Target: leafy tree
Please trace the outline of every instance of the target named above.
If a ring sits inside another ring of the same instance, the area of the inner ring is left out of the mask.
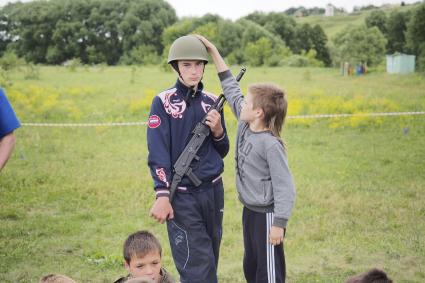
[[[24,65],[25,62],[21,59],[14,53],[10,51],[6,51],[0,59],[0,66],[2,70],[8,71],[16,68],[22,65]]]
[[[12,38],[13,44],[10,45],[19,57],[24,57],[28,61],[44,63],[46,55],[57,20],[61,17],[61,13],[64,9],[55,3],[40,2],[36,1],[18,5],[10,6],[8,18],[12,21],[7,24],[12,28],[9,31]]]
[[[141,45],[137,47],[136,47],[127,54],[121,57],[120,62],[121,64],[130,65],[147,65],[156,64],[160,63],[161,59],[159,55],[156,52],[156,50],[154,46],[146,45]]]
[[[285,42],[286,46],[290,47],[293,52],[296,46],[293,46],[293,41],[295,36],[296,28],[296,23],[292,16],[290,17],[281,12],[273,12],[268,14],[260,12],[255,12],[250,14],[243,19],[249,20],[263,27],[270,32],[279,36],[281,40]]]
[[[106,59],[103,53],[95,46],[87,46],[86,50],[87,54],[87,62],[91,64],[99,64],[106,61]]]
[[[323,62],[325,66],[331,66],[331,60],[329,52],[327,45],[327,37],[322,28],[318,24],[312,27],[308,24],[304,24],[300,26],[297,26],[295,38],[293,42],[293,48],[294,52],[298,54],[310,52],[309,54],[315,54],[316,58],[317,59]],[[314,49],[313,53],[309,51]]]
[[[336,55],[335,62],[344,62],[346,61],[354,63],[365,62],[370,66],[377,65],[384,59],[385,51],[385,46],[387,41],[382,33],[377,27],[369,28],[365,26],[358,27],[348,27],[338,34],[334,40]]]
[[[224,20],[218,23],[218,33],[219,35],[217,44],[220,46],[220,51],[223,56],[227,56],[235,50],[242,50],[242,40],[241,40],[244,28],[241,24],[233,23],[232,21]]]
[[[407,29],[407,48],[411,51],[417,56],[417,62],[419,70],[425,71],[425,3],[423,3],[413,11],[411,19],[408,24]]]
[[[316,67],[323,67],[324,65],[323,61],[318,60],[317,57],[317,51],[314,49],[310,49],[305,55],[305,56],[308,60],[309,66]]]
[[[130,52],[133,48],[143,44],[154,46],[157,54],[161,54],[164,48],[160,36],[165,28],[173,23],[177,20],[175,12],[169,4],[164,1],[150,0],[132,0],[123,19],[119,26],[120,32],[123,39],[123,52],[126,53]]]
[[[299,54],[294,54],[286,58],[282,61],[282,65],[284,65],[292,67],[323,67],[324,63],[323,62],[316,59],[317,53],[316,55],[316,50],[312,49],[307,52],[304,51]]]
[[[195,28],[193,19],[186,18],[186,19],[181,20],[165,28],[162,34],[162,43],[165,48],[171,45],[174,40],[181,36],[189,34]]]
[[[387,53],[401,52],[405,51],[406,40],[405,35],[407,28],[407,24],[409,17],[410,13],[406,12],[405,13],[397,11],[393,11],[388,18],[387,22],[387,26],[386,28],[387,32],[386,36],[388,41],[387,46]]]
[[[233,51],[227,56],[228,63],[232,65],[243,64],[245,61],[245,57],[244,53],[242,49],[238,49]]]
[[[93,63],[93,58],[105,58],[103,62],[112,65],[118,62],[123,52],[122,43],[122,37],[119,30],[119,24],[128,7],[124,1],[118,2],[114,0],[102,0],[104,1],[99,1],[97,5],[91,9],[90,15],[86,23],[89,32],[87,45],[95,48],[95,53],[91,47],[88,56],[89,62]]]
[[[278,35],[285,43],[289,47],[293,50],[292,42],[295,35],[295,31],[296,23],[293,17],[289,17],[282,13],[277,13],[273,12],[268,14],[267,23],[263,26],[271,32]]]
[[[325,63],[326,66],[330,66],[331,62],[329,51],[326,45],[327,41],[327,38],[322,28],[317,24],[313,29],[309,24],[297,25],[293,17],[287,16],[285,12],[272,12],[270,13],[254,12],[245,17],[244,19],[254,22],[263,27],[268,31],[275,35],[278,35],[281,40],[295,53],[307,52],[311,49],[315,49],[317,58]],[[315,11],[314,9],[309,12]]]
[[[254,42],[249,42],[246,47],[245,50],[245,58],[247,63],[253,66],[259,66],[264,64],[267,58],[269,58],[272,54],[273,49],[272,46],[272,42],[267,38],[263,37]]]
[[[425,43],[425,3],[424,3],[414,10],[410,21],[407,27],[407,42],[408,48],[416,54],[419,54],[421,50],[421,46]]]
[[[0,10],[0,52],[10,48],[19,56],[24,56],[29,61],[37,63],[46,63],[57,64],[73,58],[78,58],[84,63],[96,63],[105,62],[109,64],[116,64],[124,53],[128,55],[140,46],[153,46],[156,54],[161,54],[164,47],[161,40],[161,34],[166,27],[174,23],[177,19],[174,9],[165,0],[52,0],[50,1],[38,1],[10,4]]]
[[[376,27],[384,34],[386,34],[387,30],[386,24],[387,18],[385,12],[382,10],[373,10],[365,19],[366,26],[369,28],[377,26]]]
[[[325,66],[330,66],[332,62],[331,61],[329,50],[327,46],[327,42],[328,40],[326,35],[321,26],[317,25],[313,26],[312,35],[313,48],[316,52],[315,56],[318,60],[323,62]]]
[[[67,59],[76,58],[86,57],[84,53],[85,51],[85,45],[86,35],[87,31],[81,22],[73,21],[68,22],[63,20],[59,20],[53,33],[52,40],[52,48],[49,50],[56,50],[62,53],[62,54],[54,56],[62,61]],[[59,61],[54,63],[60,63]],[[49,57],[50,59],[50,52]]]
[[[22,3],[18,2],[19,3],[8,4],[0,10],[0,54],[2,55],[6,50],[8,45],[12,43],[14,39],[13,40],[13,36],[12,31],[17,28],[16,27],[16,23],[13,22],[9,20],[11,16],[11,14],[15,12],[18,8],[19,6],[23,5]]]
[[[194,18],[194,25],[195,27],[204,25],[209,23],[213,23],[217,24],[218,22],[222,21],[222,18],[220,16],[208,13],[203,16],[199,18]]]
[[[221,50],[221,47],[219,43],[218,44],[219,35],[218,24],[215,22],[209,22],[205,24],[198,27],[194,30],[193,31],[194,34],[199,34],[203,35],[210,40],[212,41],[210,42],[215,42],[219,50]]]
[[[295,37],[292,43],[292,49],[295,53],[299,54],[303,51],[307,51],[313,48],[313,33],[314,33],[313,29],[310,25],[305,23],[305,24],[296,27]]]
[[[300,10],[302,11],[304,15],[308,16],[309,15],[321,15],[325,14],[325,9],[323,8],[316,7],[310,8],[306,8],[301,6],[299,7],[292,7],[284,11],[285,14],[290,15],[294,15]]]
[[[379,7],[372,5],[368,5],[366,6],[362,6],[360,7],[356,6],[354,7],[354,11],[362,11],[375,10],[379,8]]]
[[[237,21],[237,24],[240,24],[244,28],[242,33],[241,44],[244,48],[248,45],[247,44],[255,42],[262,38],[266,38],[272,43],[272,47],[275,47],[276,45],[283,44],[283,42],[280,38],[276,37],[273,33],[267,30],[263,27],[249,20],[243,19]]]
[[[284,60],[283,65],[291,67],[308,67],[309,63],[309,60],[305,56],[297,54],[295,54],[289,57]]]
[[[50,64],[59,64],[65,61],[65,57],[62,49],[61,51],[58,47],[54,46],[49,46],[46,56],[46,62]]]
[[[267,22],[267,14],[263,12],[256,11],[248,15],[243,18],[242,17],[242,21],[244,19],[249,20],[258,24],[259,25],[264,26]]]
[[[289,48],[285,46],[278,46],[273,49],[272,54],[272,55],[266,58],[265,57],[264,63],[265,65],[273,67],[278,66],[282,66],[285,59],[293,55],[293,54]]]

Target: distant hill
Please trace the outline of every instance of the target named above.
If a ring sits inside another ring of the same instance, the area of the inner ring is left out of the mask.
[[[367,15],[376,9],[361,11],[354,12],[350,14],[340,15],[336,15],[332,17],[326,17],[322,15],[315,15],[303,17],[296,17],[296,22],[300,24],[307,23],[311,25],[315,25],[318,24],[322,27],[328,38],[330,40],[339,32],[343,30],[346,26],[355,26],[360,25],[365,23],[365,19]],[[394,10],[406,11],[410,9],[415,8],[422,3],[413,4],[404,6],[384,6],[377,8],[382,10],[388,14],[388,15]]]

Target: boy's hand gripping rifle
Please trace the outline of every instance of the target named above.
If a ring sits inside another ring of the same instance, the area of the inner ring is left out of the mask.
[[[185,147],[183,151],[180,155],[173,167],[174,169],[174,173],[172,181],[170,188],[170,202],[172,202],[175,193],[178,185],[181,181],[185,174],[195,186],[199,186],[202,182],[193,172],[190,166],[193,160],[199,160],[199,156],[197,156],[197,152],[204,142],[210,133],[210,128],[206,124],[207,115],[211,110],[216,109],[219,113],[222,111],[224,104],[227,101],[222,93],[215,102],[210,108],[208,112],[198,124],[197,124],[192,132],[193,136]],[[242,68],[236,79],[239,82],[246,70],[246,68]]]

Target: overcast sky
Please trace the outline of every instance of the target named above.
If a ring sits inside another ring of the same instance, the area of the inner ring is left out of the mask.
[[[329,2],[337,7],[345,8],[348,11],[352,11],[354,6],[364,6],[372,4],[376,6],[379,6],[385,3],[398,4],[402,2],[398,0],[314,0],[305,0],[301,1],[293,0],[166,0],[176,11],[178,17],[189,16],[201,16],[207,13],[217,14],[226,19],[235,20],[252,12],[257,11],[269,12],[274,11],[276,12],[283,11],[291,7],[297,7],[301,6],[308,7],[325,7]],[[16,2],[18,1],[0,0],[0,6],[4,5],[8,2]],[[404,3],[412,3],[417,2],[420,0],[405,0]],[[27,0],[21,2],[27,2]]]

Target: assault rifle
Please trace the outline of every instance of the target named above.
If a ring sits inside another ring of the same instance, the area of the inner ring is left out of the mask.
[[[206,125],[207,113],[200,122],[199,121],[192,132],[193,136],[185,147],[183,151],[180,155],[173,167],[174,169],[174,173],[170,189],[170,202],[172,202],[175,193],[178,185],[181,181],[184,176],[187,176],[192,183],[196,186],[199,186],[202,182],[193,172],[190,166],[193,160],[199,160],[199,156],[197,156],[197,152],[204,142],[206,138],[210,135],[210,128]],[[214,109],[220,113],[222,110],[226,101],[224,94],[221,94],[210,108],[208,111],[209,112]],[[245,66],[240,72],[236,78],[237,81],[241,81],[240,80],[246,71]]]

